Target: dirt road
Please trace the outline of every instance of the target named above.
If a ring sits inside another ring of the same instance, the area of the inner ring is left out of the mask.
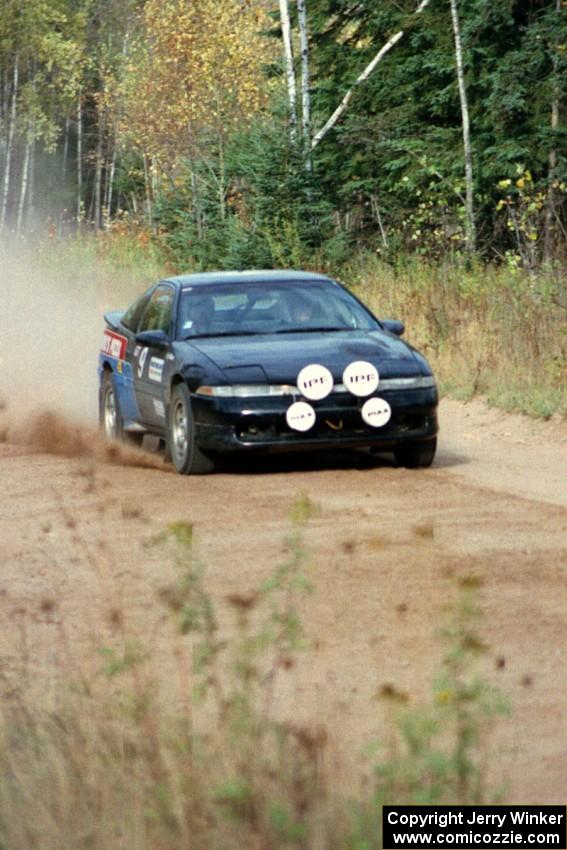
[[[207,567],[208,584],[215,598],[256,588],[282,556],[282,541],[289,527],[287,511],[297,492],[306,492],[320,509],[305,531],[315,593],[305,601],[303,613],[311,648],[281,680],[275,697],[279,712],[327,725],[335,759],[342,765],[383,730],[383,708],[375,696],[381,686],[390,682],[417,701],[427,695],[439,650],[435,638],[446,602],[454,595],[455,576],[482,577],[483,632],[491,648],[485,660],[487,674],[510,698],[513,714],[500,722],[490,746],[507,783],[506,799],[519,803],[564,802],[567,791],[567,430],[559,422],[538,423],[492,411],[478,402],[466,405],[446,400],[441,407],[442,438],[437,464],[429,471],[398,470],[389,459],[309,458],[242,466],[208,477],[187,479],[173,474],[153,457],[143,469],[138,456],[124,456],[122,464],[105,464],[103,449],[90,456],[89,438],[64,435],[54,419],[33,436],[37,447],[0,443],[0,621],[2,670],[38,682],[48,694],[80,648],[102,646],[118,611],[131,632],[149,637],[159,653],[164,618],[151,616],[165,569],[158,556],[142,544],[173,519],[193,522],[200,555]]]

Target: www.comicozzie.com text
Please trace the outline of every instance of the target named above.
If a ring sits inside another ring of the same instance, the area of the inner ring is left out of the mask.
[[[387,816],[388,823],[392,825],[415,826],[423,827],[436,825],[444,828],[450,825],[492,825],[502,828],[509,817],[511,825],[523,826],[530,825],[552,825],[561,824],[564,818],[564,814],[550,814],[543,812],[536,813],[512,811],[501,814],[485,814],[472,808],[469,818],[465,818],[463,811],[442,813],[437,812],[425,814],[408,814],[390,811]]]

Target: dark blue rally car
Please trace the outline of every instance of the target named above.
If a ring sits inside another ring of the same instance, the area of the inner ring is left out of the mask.
[[[284,270],[191,274],[160,280],[124,311],[108,312],[99,364],[99,407],[101,424],[108,438],[127,437],[140,442],[146,433],[162,437],[176,469],[184,475],[212,471],[215,459],[224,453],[369,447],[393,452],[399,464],[409,467],[430,467],[436,450],[438,390],[426,358],[399,338],[405,329],[402,322],[379,320],[338,282],[320,274]]]

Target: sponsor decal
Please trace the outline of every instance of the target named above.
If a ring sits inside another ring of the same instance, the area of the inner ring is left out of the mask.
[[[365,401],[361,409],[361,415],[364,422],[368,425],[374,427],[383,427],[390,420],[392,413],[389,403],[383,399],[377,397],[373,397]]]
[[[149,380],[157,382],[161,382],[163,373],[164,364],[164,360],[160,358],[152,357],[149,364],[148,374]]]
[[[161,418],[165,418],[165,408],[163,402],[159,400],[154,399],[153,404],[154,410],[157,416]]]
[[[379,375],[375,366],[367,361],[354,361],[347,366],[343,373],[343,382],[346,388],[354,395],[360,397],[365,397],[370,395],[378,389],[379,379]]]
[[[286,422],[291,429],[302,432],[308,431],[315,423],[316,417],[314,409],[306,402],[299,401],[292,404],[286,412]]]
[[[117,363],[116,368],[117,372],[121,374],[123,373],[123,361],[121,360],[120,359]]]
[[[301,369],[297,377],[297,386],[302,395],[311,400],[320,400],[329,395],[333,388],[333,378],[331,373],[325,366],[318,364],[311,364]]]
[[[116,359],[123,360],[125,356],[127,344],[127,340],[125,337],[107,329],[104,333],[104,337],[102,351],[105,354]]]
[[[145,362],[147,358],[149,348],[142,348],[139,353],[138,357],[138,361],[137,374],[138,378],[141,379],[144,370]]]

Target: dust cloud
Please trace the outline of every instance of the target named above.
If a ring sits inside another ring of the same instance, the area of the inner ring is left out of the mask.
[[[43,258],[40,246],[34,253],[31,249],[5,250],[0,255],[0,290],[2,297],[0,316],[0,396],[12,423],[46,409],[67,415],[84,424],[96,425],[97,409],[96,403],[97,383],[96,377],[97,355],[103,331],[102,305],[98,303],[96,270],[58,266],[51,251]]]
[[[53,454],[69,458],[88,458],[94,461],[120,465],[165,470],[163,458],[124,443],[106,440],[100,431],[93,427],[79,423],[66,416],[46,409],[32,414],[19,424],[9,429],[9,438],[12,443],[23,445],[33,450],[48,454]]]
[[[97,361],[104,328],[103,312],[116,306],[116,295],[111,296],[112,282],[105,278],[104,268],[82,252],[75,253],[64,245],[59,252],[49,245],[45,249],[7,248],[0,249],[0,441],[23,446],[39,451],[73,457],[82,456],[128,464],[154,465],[153,459],[134,449],[105,443],[98,433],[98,402]]]

